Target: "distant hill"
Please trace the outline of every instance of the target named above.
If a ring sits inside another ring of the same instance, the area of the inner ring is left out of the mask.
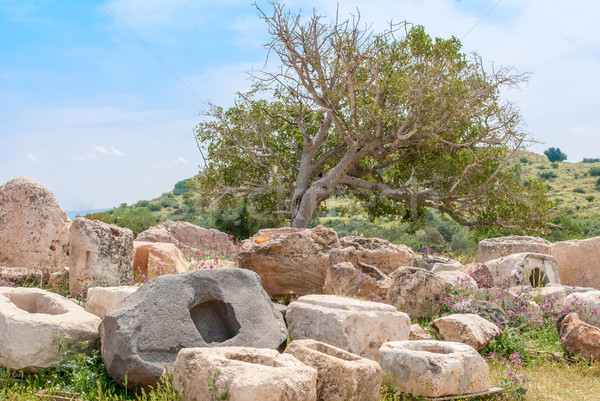
[[[111,208],[107,208],[105,209],[101,209],[83,210],[73,211],[71,210],[65,211],[69,219],[73,220],[74,219],[78,216],[84,216],[88,214],[95,213],[103,212],[113,209]]]

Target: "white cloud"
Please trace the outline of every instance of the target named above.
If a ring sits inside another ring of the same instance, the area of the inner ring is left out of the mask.
[[[119,150],[113,147],[111,147],[109,148],[112,154],[112,155],[119,156],[124,156],[126,155]]]
[[[104,154],[109,154],[109,152],[105,147],[101,146],[96,146],[94,149],[98,152]]]
[[[37,164],[38,162],[39,164],[39,161],[37,157],[31,153],[28,153],[27,155],[33,162]]]

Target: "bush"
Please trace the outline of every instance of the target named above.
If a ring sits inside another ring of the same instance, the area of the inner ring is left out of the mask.
[[[150,204],[146,207],[151,211],[158,211],[162,209],[161,205],[157,204]]]
[[[600,162],[600,158],[584,158],[582,162],[585,163],[595,163]]]
[[[585,190],[581,188],[574,188],[572,191],[576,193],[581,193],[581,194],[585,193]]]
[[[142,200],[138,201],[135,205],[137,207],[144,207],[148,206],[150,202],[146,200]]]
[[[189,192],[189,189],[187,185],[190,180],[191,179],[188,179],[177,182],[174,187],[173,192],[174,195],[181,195]]]
[[[586,196],[585,198],[588,202],[592,202],[595,198],[595,196],[591,195],[590,196]]]
[[[528,158],[524,157],[521,157],[520,160],[521,163],[526,164],[529,162]]]
[[[178,208],[178,202],[175,200],[169,197],[162,197],[160,203],[163,208],[172,207],[176,208],[177,206]]]
[[[563,161],[567,159],[567,155],[561,152],[560,148],[554,148],[552,147],[544,151],[544,155],[546,155],[549,161],[552,162],[558,162]]]
[[[589,175],[592,176],[600,176],[600,167],[589,168]]]
[[[559,166],[559,164],[555,162],[551,164],[551,166],[553,169],[557,169]]]
[[[539,177],[543,180],[547,180],[556,178],[557,176],[557,174],[551,171],[547,172],[539,173]]]

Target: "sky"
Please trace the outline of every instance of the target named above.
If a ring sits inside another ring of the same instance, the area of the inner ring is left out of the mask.
[[[170,190],[176,182],[198,173],[201,159],[194,137],[194,128],[201,120],[208,101],[227,107],[232,105],[236,92],[250,89],[249,72],[264,66],[267,53],[263,45],[269,40],[267,29],[249,0],[0,0],[0,184],[19,176],[32,177],[50,188],[65,211],[106,208],[156,197]],[[374,31],[382,31],[390,20],[422,25],[430,35],[445,38],[455,36],[462,41],[464,52],[477,52],[489,66],[513,66],[519,72],[531,72],[531,81],[502,95],[520,108],[529,134],[538,142],[529,149],[538,153],[550,147],[558,147],[569,156],[567,161],[577,162],[586,157],[600,157],[600,26],[597,22],[600,3],[589,0],[570,2],[551,0],[369,0],[337,1],[291,0],[285,3],[292,11],[310,15],[314,7],[320,15],[334,17],[337,6],[342,17],[359,11],[363,21],[373,23]],[[270,9],[267,1],[257,1],[266,10]]]

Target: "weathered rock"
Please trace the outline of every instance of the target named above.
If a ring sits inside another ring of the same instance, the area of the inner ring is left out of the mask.
[[[287,310],[287,305],[282,304],[277,302],[273,302],[273,304],[276,310],[281,313],[282,316],[285,322]]]
[[[89,312],[101,318],[102,319],[108,310],[117,305],[126,298],[138,290],[139,286],[120,286],[116,287],[93,287],[88,289],[87,298],[85,305],[85,309]]]
[[[184,391],[181,401],[204,401],[214,399],[221,399],[220,395],[228,390],[227,401],[316,401],[316,390],[317,370],[305,365],[289,354],[279,354],[276,350],[241,347],[216,347],[214,348],[190,348],[182,349],[177,356],[174,368],[173,384],[176,389]],[[206,379],[213,380],[214,390],[210,391]],[[217,370],[221,373],[216,375]]]
[[[574,293],[565,298],[563,305],[566,312],[577,312],[581,320],[593,326],[600,327],[600,291],[589,291],[591,292],[579,293]]]
[[[213,229],[207,229],[188,222],[167,220],[165,222],[138,234],[136,240],[144,241],[173,243],[183,252],[186,259],[200,261],[217,256],[221,258],[234,252],[235,246],[231,240],[232,237],[220,231]],[[206,252],[209,248],[217,254],[208,255]]]
[[[186,272],[190,270],[190,265],[186,260],[182,252],[172,243],[147,242],[143,241],[133,241],[133,248],[134,255],[133,264],[134,280],[139,281],[144,278],[150,280],[165,274],[178,274]]]
[[[410,328],[409,340],[433,340],[433,336],[425,331],[419,324],[412,324],[411,323]]]
[[[557,260],[559,270],[560,282],[564,284],[591,287],[600,289],[600,237],[595,237],[582,240],[573,240],[554,243],[551,247],[551,255]]]
[[[70,267],[63,267],[61,270],[50,274],[48,279],[48,283],[49,283],[53,292],[59,292],[68,290],[69,282]]]
[[[14,288],[0,287],[0,365],[7,368],[17,370],[34,370],[55,367],[62,357],[59,347],[61,341],[63,349],[73,348],[77,349],[81,341],[88,341],[91,349],[99,347],[98,327],[100,323],[100,319],[61,296],[50,292],[35,288]]]
[[[468,298],[459,301],[455,304],[449,306],[454,313],[463,314],[476,314],[490,321],[499,326],[504,326],[507,318],[504,310],[497,304],[493,298],[487,301],[472,298]]]
[[[286,317],[290,339],[314,339],[338,347],[366,358],[377,360],[378,348],[386,341],[408,339],[410,330],[410,319],[406,313],[399,312],[392,306],[379,303],[326,295],[307,295],[299,298],[288,306]]]
[[[453,260],[449,260],[446,262],[440,262],[434,263],[431,269],[431,271],[435,273],[449,271],[456,271],[464,266],[460,262]]]
[[[459,292],[464,294],[476,292],[478,288],[477,284],[473,278],[467,274],[457,270],[455,271],[441,271],[435,272],[435,275],[444,281],[446,285],[446,293],[455,292]]]
[[[539,287],[544,286],[550,283],[560,284],[558,273],[558,265],[556,261],[552,256],[535,253],[520,253],[518,254],[512,254],[498,259],[490,260],[484,263],[484,267],[490,273],[494,280],[494,285],[498,287],[528,286],[533,287]]]
[[[548,284],[545,286],[540,288],[536,288],[531,291],[531,299],[535,301],[539,306],[544,314],[545,315],[556,315],[562,313],[565,306],[565,302],[567,295],[567,291],[564,286],[557,284]]]
[[[468,394],[487,391],[490,387],[489,376],[489,369],[483,358],[469,345],[453,342],[429,341],[396,341],[383,344],[379,354],[379,362],[390,383],[397,387],[400,392],[412,394],[416,396],[436,397]]]
[[[133,277],[132,272],[132,251],[133,235],[131,230],[95,220],[93,221],[80,217],[73,221],[69,233],[70,270],[69,277],[69,290],[73,296],[83,289],[98,286],[116,286],[130,283]]]
[[[442,309],[444,300],[447,294],[445,282],[434,274],[424,269],[409,267],[399,267],[390,277],[391,282],[386,299],[386,302],[397,307],[401,311],[408,313],[414,319],[435,315],[440,313]]]
[[[414,267],[419,267],[431,271],[435,265],[440,264],[449,264],[451,265],[456,264],[460,264],[459,262],[454,260],[437,255],[428,253],[423,255],[418,255],[419,257],[415,257]]]
[[[68,264],[68,234],[70,222],[66,214],[60,207],[53,194],[47,187],[32,179],[24,177],[18,177],[0,186],[0,250],[0,261],[7,266],[18,267],[38,268],[55,271]]]
[[[330,265],[328,269],[323,289],[323,293],[328,294],[348,296],[359,296],[371,300],[380,299],[387,294],[389,286],[389,279],[380,270],[373,266],[358,261],[356,268],[351,262],[342,262],[334,265]]]
[[[363,358],[336,347],[317,341],[306,339],[291,341],[284,353],[289,353],[306,365],[316,369],[318,373],[317,380],[317,400],[324,401],[377,401],[383,374],[377,362]]]
[[[498,339],[503,334],[497,325],[476,314],[453,314],[436,319],[431,323],[431,327],[438,340],[451,341],[467,344],[479,351],[486,347],[492,339]]]
[[[501,258],[512,254],[523,253],[535,253],[551,255],[551,248],[552,244],[548,241],[541,238],[526,236],[510,236],[506,237],[502,237],[485,239],[479,242],[477,259],[479,263],[484,263],[488,261]]]
[[[100,333],[102,340],[102,356],[109,374],[122,384],[126,376],[130,388],[154,385],[159,381],[165,367],[172,369],[177,353],[183,348],[227,346],[247,346],[261,348],[278,348],[286,341],[287,335],[285,324],[282,317],[262,288],[259,276],[249,270],[230,268],[197,270],[177,275],[167,275],[159,277],[143,285],[140,289],[107,312],[100,326]]]
[[[600,328],[586,323],[580,319],[579,315],[575,311],[562,316],[557,322],[557,328],[563,348],[570,354],[577,354],[587,359],[600,360]]]
[[[8,267],[0,266],[0,284],[14,286],[39,286],[48,281],[49,275],[47,270],[19,267]]]
[[[312,229],[302,229],[288,228],[260,230],[255,236],[243,241],[239,250],[238,259],[238,266],[255,272],[261,277],[265,290],[272,296],[303,295],[322,292],[329,265],[329,253],[332,248],[340,248],[336,232],[330,229],[319,226]]]
[[[339,242],[344,247],[353,247],[358,257],[359,262],[374,266],[385,274],[391,274],[394,270],[400,266],[413,266],[415,255],[411,248],[404,245],[395,245],[386,240],[378,238],[365,238],[357,236],[348,236],[340,238]]]

